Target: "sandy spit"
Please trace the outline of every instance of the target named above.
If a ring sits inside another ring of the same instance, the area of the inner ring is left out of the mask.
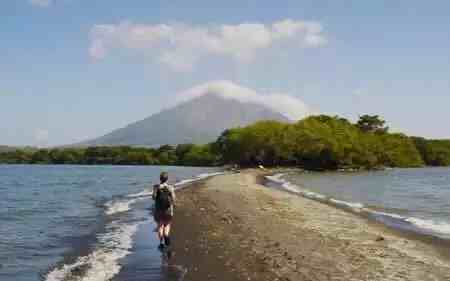
[[[246,170],[239,174],[229,174],[215,177],[194,185],[179,192],[173,231],[174,263],[183,265],[187,270],[185,281],[218,280],[224,281],[233,280],[341,280],[350,281],[362,280],[373,281],[377,280],[396,281],[410,280],[419,281],[450,280],[450,263],[437,252],[435,248],[421,241],[397,234],[358,216],[318,202],[266,187],[258,183],[258,177],[262,176],[263,172],[254,170]]]

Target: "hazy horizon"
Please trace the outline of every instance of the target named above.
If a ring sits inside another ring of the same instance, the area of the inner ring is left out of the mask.
[[[440,126],[442,121],[450,118],[447,106],[450,102],[450,38],[448,34],[450,2],[436,1],[431,4],[420,1],[347,1],[346,5],[332,1],[268,1],[263,4],[259,1],[199,1],[193,2],[136,0],[131,3],[100,0],[8,0],[0,2],[0,15],[4,22],[0,27],[1,76],[0,93],[1,145],[54,146],[75,143],[100,136],[156,113],[183,100],[187,96],[197,96],[211,89],[244,101],[255,101],[294,118],[301,118],[311,113],[336,114],[354,121],[361,114],[379,114],[394,131],[431,138],[450,138],[450,130]]]

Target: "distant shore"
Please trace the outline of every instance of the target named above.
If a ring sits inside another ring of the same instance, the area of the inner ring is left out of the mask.
[[[427,242],[396,233],[379,224],[373,223],[363,218],[321,203],[263,186],[260,181],[265,172],[253,170],[245,170],[238,174],[229,174],[215,177],[178,192],[178,204],[174,226],[174,262],[187,268],[186,280],[412,280],[450,280],[450,263],[444,251],[437,251],[435,246]]]

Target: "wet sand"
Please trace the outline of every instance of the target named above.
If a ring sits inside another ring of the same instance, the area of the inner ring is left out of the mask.
[[[264,172],[253,170],[247,170],[241,173],[218,176],[179,191],[173,231],[173,256],[170,263],[182,265],[187,269],[186,281],[217,280],[387,280],[391,281],[402,280],[450,280],[450,263],[432,245],[394,232],[381,225],[371,222],[366,219],[336,208],[278,190],[268,188],[257,182]]]

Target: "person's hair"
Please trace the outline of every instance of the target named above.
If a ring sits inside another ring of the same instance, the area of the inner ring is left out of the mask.
[[[160,175],[160,179],[161,183],[164,183],[168,181],[168,173],[166,172],[162,172]]]

